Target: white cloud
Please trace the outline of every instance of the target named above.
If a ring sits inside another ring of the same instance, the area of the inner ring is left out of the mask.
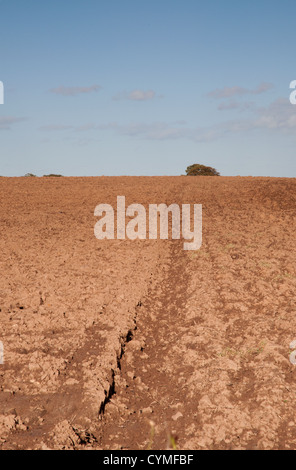
[[[64,125],[55,124],[51,125],[42,126],[38,129],[45,131],[61,131],[75,129],[75,127],[71,125]]]
[[[156,94],[154,90],[148,90],[146,91],[137,89],[130,92],[121,92],[114,96],[113,99],[114,101],[122,100],[143,101],[153,100],[156,96]]]
[[[237,86],[229,87],[225,87],[221,89],[217,89],[207,94],[210,98],[211,97],[218,99],[225,98],[230,98],[234,96],[241,96],[250,94],[251,95],[256,95],[261,94],[269,90],[275,86],[271,83],[263,82],[262,83],[258,85],[255,89],[249,89]]]
[[[132,100],[141,101],[150,100],[154,98],[155,96],[155,91],[151,90],[146,91],[140,90],[135,90],[131,92],[130,92],[128,96],[128,99]]]
[[[264,127],[268,129],[276,129],[285,131],[289,132],[296,129],[296,106],[292,105],[288,99],[279,98],[273,102],[267,107],[258,109],[258,117],[255,123],[257,127]]]
[[[186,128],[182,128],[178,127],[181,122],[171,123],[160,122],[146,123],[131,123],[124,125],[119,124],[115,122],[105,124],[98,126],[98,129],[109,130],[113,130],[120,133],[120,134],[152,140],[160,140],[171,139],[186,138],[190,132],[190,130]]]
[[[24,118],[19,118],[8,116],[2,116],[4,117],[0,117],[0,130],[9,130],[13,124],[24,121],[26,119]]]
[[[296,106],[292,106],[288,98],[279,98],[266,107],[256,108],[252,108],[253,114],[251,118],[242,120],[235,120],[229,121],[213,126],[216,130],[220,130],[221,133],[234,133],[259,129],[269,131],[269,130],[294,134],[296,129]]]
[[[254,109],[255,105],[255,103],[253,102],[244,102],[240,103],[236,101],[232,100],[230,101],[228,101],[220,103],[217,109],[220,110],[231,110],[236,109],[242,111],[253,109]]]
[[[50,130],[54,131],[63,130],[70,130],[77,133],[78,132],[109,130],[119,134],[129,136],[134,138],[150,140],[174,140],[181,139],[190,140],[196,142],[210,142],[218,139],[227,134],[234,134],[251,131],[258,129],[269,131],[295,133],[296,127],[296,106],[291,105],[290,100],[288,98],[276,100],[266,107],[258,108],[250,105],[249,109],[253,112],[248,119],[235,119],[223,122],[219,122],[207,127],[189,127],[185,121],[163,122],[154,122],[150,123],[140,122],[133,122],[126,124],[121,124],[117,122],[112,122],[100,124],[70,125],[55,125],[43,126],[40,130]]]
[[[68,87],[62,86],[49,90],[53,93],[65,96],[75,96],[79,94],[82,94],[95,92],[99,91],[102,87],[99,85],[90,85],[92,86],[80,87]]]

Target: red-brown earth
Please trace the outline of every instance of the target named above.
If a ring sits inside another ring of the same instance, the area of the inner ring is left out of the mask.
[[[296,250],[295,245],[296,217],[296,179],[237,177],[126,177],[28,178],[0,178],[0,247],[1,251],[0,312],[0,339],[4,347],[4,362],[0,367],[0,449],[7,449],[267,449],[296,449],[296,368],[289,360],[291,341],[296,338]],[[115,208],[117,195],[126,196],[126,203],[153,204],[203,204],[203,240],[201,250],[183,251],[183,240],[98,240],[94,235],[94,208],[101,203],[109,203]]]

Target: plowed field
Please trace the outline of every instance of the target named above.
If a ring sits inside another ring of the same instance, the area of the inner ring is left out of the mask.
[[[296,367],[290,361],[290,344],[296,337],[296,179],[237,177],[181,177],[0,178],[0,337],[4,350],[4,361],[0,368],[0,448],[5,449],[260,449],[296,449]],[[152,204],[203,204],[202,248],[196,251],[183,251],[183,240],[98,240],[94,235],[94,208],[101,203],[107,203],[116,209],[117,195],[125,195],[127,204]]]

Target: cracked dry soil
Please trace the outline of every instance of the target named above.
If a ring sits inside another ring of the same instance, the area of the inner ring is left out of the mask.
[[[0,339],[4,346],[4,364],[0,365],[0,449],[192,449],[296,449],[295,383],[296,369],[289,361],[289,345],[296,336],[295,296],[296,278],[295,220],[296,180],[287,178],[193,177],[100,177],[96,178],[0,178],[1,255],[0,314],[1,322]],[[116,195],[126,195],[126,204],[139,203],[146,207],[152,203],[203,204],[203,245],[197,252],[184,251],[182,240],[97,240],[94,236],[94,209],[98,203],[108,203],[116,207]]]

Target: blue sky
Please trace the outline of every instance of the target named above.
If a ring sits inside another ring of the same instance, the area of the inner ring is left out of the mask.
[[[68,176],[89,175],[183,175],[187,166],[195,162],[213,166],[223,175],[296,177],[296,106],[290,103],[290,82],[296,79],[295,54],[296,4],[294,0],[266,0],[242,2],[231,0],[42,0],[0,0],[0,79],[4,84],[4,104],[0,106],[0,176],[21,176],[28,172],[37,174],[60,173]]]

